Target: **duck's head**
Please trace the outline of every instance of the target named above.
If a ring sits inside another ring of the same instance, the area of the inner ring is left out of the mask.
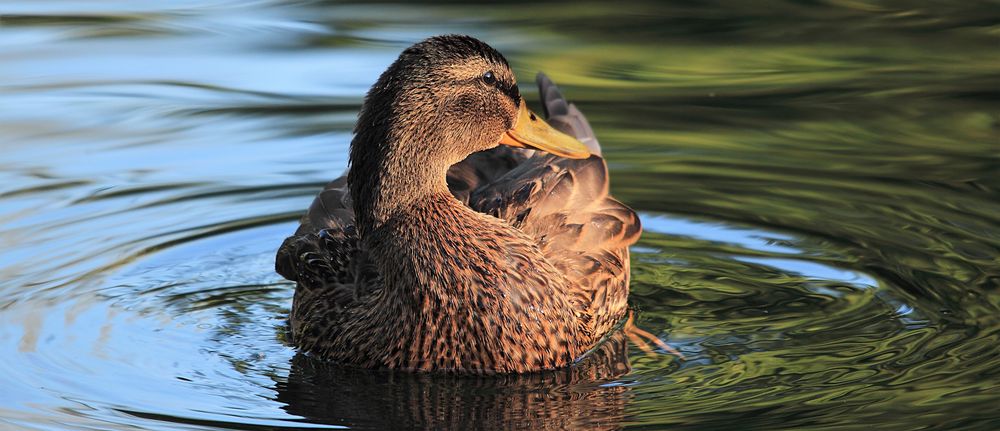
[[[448,193],[445,176],[449,167],[473,153],[493,148],[501,144],[537,149],[568,158],[588,158],[590,154],[586,146],[577,140],[552,128],[540,117],[529,110],[519,92],[514,75],[503,56],[487,44],[469,36],[447,35],[427,39],[404,50],[399,57],[380,77],[367,94],[355,130],[355,137],[351,145],[349,180],[359,222],[364,226],[370,215],[375,222],[386,217],[395,207],[431,193]]]
[[[492,148],[500,144],[537,149],[570,158],[587,158],[591,153],[579,141],[552,128],[540,117],[529,110],[519,92],[514,74],[503,56],[490,46],[472,37],[459,35],[446,35],[427,39],[406,49],[382,75],[368,93],[355,132],[364,140],[356,140],[352,150],[352,158],[390,151],[405,154],[412,160],[427,163],[440,161],[449,166],[476,152]]]

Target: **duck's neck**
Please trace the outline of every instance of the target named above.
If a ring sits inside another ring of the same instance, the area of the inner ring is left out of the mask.
[[[434,142],[401,142],[407,135],[390,132],[382,136],[359,133],[352,144],[351,159],[352,165],[348,175],[357,226],[362,234],[374,231],[395,215],[432,196],[449,195],[446,177],[450,163],[432,154]],[[374,142],[369,139],[382,139]]]

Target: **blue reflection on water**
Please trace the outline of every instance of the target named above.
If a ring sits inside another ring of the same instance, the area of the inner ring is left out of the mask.
[[[775,267],[787,273],[798,274],[808,278],[812,278],[839,281],[859,287],[878,287],[877,281],[872,277],[860,272],[838,268],[814,262],[795,259],[738,256],[734,256],[733,259],[745,262]]]
[[[792,254],[801,254],[802,250],[778,242],[794,241],[794,237],[783,234],[713,222],[697,221],[681,218],[646,213],[641,215],[644,230],[665,234],[687,236],[708,241],[734,244],[744,248],[765,252]]]

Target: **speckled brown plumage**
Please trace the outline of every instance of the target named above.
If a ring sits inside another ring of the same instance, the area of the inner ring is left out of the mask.
[[[629,268],[628,246],[637,239],[641,228],[634,212],[608,195],[607,169],[587,120],[541,75],[539,83],[549,122],[586,143],[593,155],[585,159],[567,159],[533,150],[497,146],[501,136],[516,123],[520,98],[511,70],[501,55],[484,43],[464,35],[431,38],[406,50],[377,81],[365,100],[351,147],[351,168],[347,175],[331,182],[313,202],[296,233],[284,242],[275,261],[278,272],[297,283],[290,319],[292,341],[302,350],[337,362],[366,367],[487,373],[525,372],[567,366],[596,344],[626,314]],[[497,76],[495,84],[478,79],[487,70]]]

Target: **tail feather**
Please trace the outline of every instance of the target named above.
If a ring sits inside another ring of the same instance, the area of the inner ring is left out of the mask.
[[[536,79],[545,114],[549,124],[562,131],[575,137],[587,146],[591,154],[601,156],[601,148],[594,132],[586,118],[574,104],[568,102],[553,82],[543,73],[538,72]]]

